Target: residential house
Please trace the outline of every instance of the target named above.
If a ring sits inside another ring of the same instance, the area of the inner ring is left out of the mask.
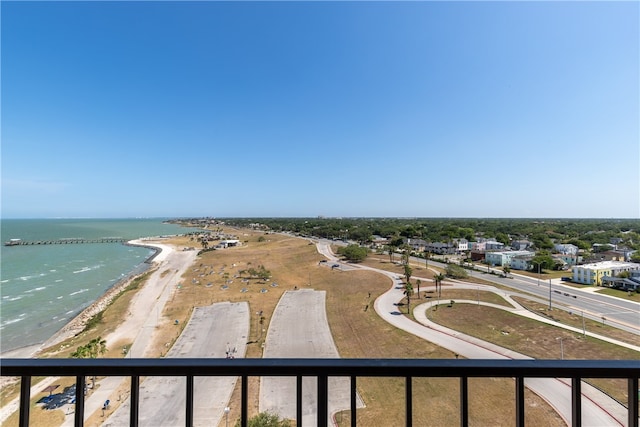
[[[554,244],[554,249],[557,253],[565,255],[573,255],[575,256],[578,252],[578,247],[572,244]]]
[[[616,261],[603,261],[599,262],[575,266],[572,267],[572,281],[577,283],[601,286],[604,277],[615,277],[624,271],[628,271],[633,274],[637,274],[634,272],[640,272],[640,264]]]
[[[521,256],[529,256],[533,257],[535,254],[535,252],[527,251],[497,251],[493,252],[485,252],[485,260],[487,264],[495,266],[511,266],[511,261],[514,257]]]
[[[469,242],[468,240],[463,238],[458,238],[460,239],[455,239],[454,238],[453,243],[456,247],[456,251],[459,253],[463,253],[468,251],[469,249]]]
[[[402,239],[406,241],[405,242],[413,251],[418,252],[424,252],[428,244],[427,242],[421,239],[408,238],[406,239]]]
[[[500,242],[494,241],[489,241],[485,242],[485,250],[489,251],[492,250],[502,251],[505,247],[505,244]]]
[[[522,250],[526,250],[533,246],[533,242],[526,240],[513,240],[510,245],[513,250],[517,250],[518,251]]]
[[[431,253],[443,255],[446,254],[455,254],[457,247],[453,245],[448,243],[438,242],[434,242],[426,244],[425,251]]]
[[[555,254],[554,253],[553,258],[561,261],[567,265],[575,265],[576,263],[576,255],[565,254],[559,253],[561,254]],[[583,260],[582,256],[578,256],[577,258],[577,262],[578,264],[582,262]]]
[[[629,261],[630,256],[633,251],[626,249],[628,250],[609,250],[607,251],[594,253],[591,259],[593,262],[606,261]]]
[[[518,255],[514,256],[510,259],[509,266],[513,270],[518,270],[527,271],[531,269],[531,261],[534,255],[532,254],[528,254],[524,255]]]

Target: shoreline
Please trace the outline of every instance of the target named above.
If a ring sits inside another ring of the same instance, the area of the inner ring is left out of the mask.
[[[158,263],[167,256],[169,247],[158,243],[150,243],[146,240],[157,240],[159,237],[154,238],[136,239],[128,241],[124,244],[130,246],[135,246],[150,249],[155,251],[140,264],[146,264],[146,268],[142,271],[138,273],[130,274],[127,277],[120,279],[103,294],[87,307],[81,311],[60,329],[50,337],[41,343],[31,345],[10,350],[0,353],[0,359],[7,358],[37,358],[40,352],[45,349],[56,345],[74,336],[83,331],[88,321],[93,317],[107,308],[109,304],[129,286],[132,281],[151,271],[154,267],[154,263]]]

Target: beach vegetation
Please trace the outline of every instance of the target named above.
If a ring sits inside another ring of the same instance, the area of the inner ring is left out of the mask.
[[[93,329],[99,325],[103,320],[103,311],[100,311],[93,316],[89,318],[89,319],[86,323],[81,333],[83,333],[92,329]]]
[[[248,420],[248,427],[293,427],[290,421],[286,419],[281,419],[278,415],[267,412],[262,412],[254,417]],[[238,427],[241,425],[239,419],[234,426]]]

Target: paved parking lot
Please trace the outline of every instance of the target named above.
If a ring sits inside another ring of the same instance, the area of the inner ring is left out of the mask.
[[[276,308],[267,334],[263,358],[340,358],[336,348],[327,322],[325,306],[326,292],[305,289],[285,292]],[[260,411],[269,411],[285,418],[296,419],[296,377],[263,377],[261,381],[260,396]],[[330,377],[329,382],[329,416],[337,411],[349,408],[350,381],[348,377]],[[302,426],[316,426],[317,392],[317,381],[315,377],[303,378],[302,406],[303,410]],[[363,407],[362,403],[358,397],[358,406]]]
[[[247,302],[235,303],[226,302],[206,307],[197,307],[185,329],[166,357],[195,358],[226,358],[230,351],[234,357],[244,357],[249,329],[249,310]],[[185,425],[185,401],[186,377],[149,377],[140,385],[140,393],[139,426],[168,427]],[[214,426],[220,423],[237,379],[236,377],[197,377],[194,381],[194,426]],[[128,400],[106,421],[105,426],[119,426],[128,425],[130,408]]]

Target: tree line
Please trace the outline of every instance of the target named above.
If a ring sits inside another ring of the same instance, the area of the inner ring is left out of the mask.
[[[399,247],[403,238],[414,238],[432,242],[446,242],[462,238],[473,242],[479,237],[492,238],[507,245],[512,241],[524,239],[531,241],[537,250],[551,250],[555,243],[573,244],[582,250],[591,250],[594,244],[609,244],[613,238],[619,239],[618,245],[627,247],[634,250],[640,249],[640,219],[520,219],[498,218],[330,218],[223,218],[218,219],[228,225],[244,227],[257,223],[274,232],[291,232],[306,236],[345,240],[366,244],[372,242],[374,236],[396,239],[392,243]]]

